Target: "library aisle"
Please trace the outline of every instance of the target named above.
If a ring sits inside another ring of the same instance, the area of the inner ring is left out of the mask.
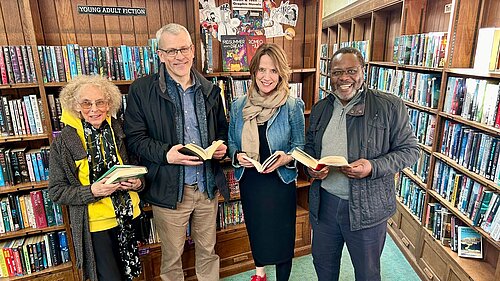
[[[383,281],[401,281],[403,276],[405,281],[419,281],[421,280],[403,255],[390,236],[387,234],[386,244],[384,248],[381,260],[381,275]],[[294,258],[293,263],[292,272],[290,277],[290,281],[318,281],[315,273],[311,255],[307,255],[300,257]],[[344,247],[344,252],[342,256],[341,271],[339,280],[343,281],[354,280],[354,270],[346,247]],[[251,270],[221,279],[221,281],[247,281],[254,274],[254,270]],[[274,266],[270,266],[266,268],[268,280],[275,280]]]

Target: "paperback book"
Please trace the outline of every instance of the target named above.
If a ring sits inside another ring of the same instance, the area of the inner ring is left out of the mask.
[[[262,164],[255,160],[251,158],[246,155],[243,156],[243,158],[251,162],[260,174],[262,172],[273,165],[279,158],[280,157],[278,153],[276,152],[275,152],[265,160]]]
[[[191,143],[187,144],[179,150],[180,153],[188,155],[196,156],[201,160],[205,161],[211,159],[214,153],[220,145],[224,143],[224,141],[222,140],[218,140],[211,145],[205,149],[195,144]]]
[[[326,156],[318,160],[314,158],[299,148],[295,148],[290,155],[299,162],[308,167],[314,170],[320,170],[326,166],[339,167],[350,166],[347,160],[342,156]]]
[[[221,38],[221,48],[223,63],[223,71],[233,71],[231,72],[248,71],[249,69],[249,64],[246,52],[245,40],[245,36],[237,35],[222,35]]]
[[[129,165],[116,165],[111,168],[96,181],[99,181],[107,177],[105,184],[111,184],[129,180],[130,179],[139,178],[148,172],[147,168],[143,166]]]
[[[482,244],[482,238],[481,234],[480,234],[470,227],[464,226],[458,226],[458,241],[459,245],[458,250],[458,256],[463,257],[473,258],[477,258],[481,259],[483,257]]]

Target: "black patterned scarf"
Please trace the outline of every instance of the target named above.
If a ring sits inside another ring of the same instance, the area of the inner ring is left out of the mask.
[[[132,224],[133,214],[133,210],[132,201],[128,192],[119,190],[114,192],[110,197],[112,201],[118,225],[118,238],[120,255],[123,262],[125,276],[126,280],[132,280],[140,274],[141,270],[137,242]],[[87,154],[89,165],[89,170],[90,183],[92,183],[113,166],[120,163],[118,158],[111,128],[107,121],[103,122],[100,128],[96,128],[86,121],[82,120],[87,148]]]

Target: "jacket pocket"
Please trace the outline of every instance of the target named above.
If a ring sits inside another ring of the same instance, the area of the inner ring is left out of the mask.
[[[377,115],[373,118],[368,120],[368,131],[367,138],[365,142],[367,150],[367,158],[372,159],[378,157],[383,151],[384,145],[384,140],[389,139],[386,138],[387,130],[387,124]]]

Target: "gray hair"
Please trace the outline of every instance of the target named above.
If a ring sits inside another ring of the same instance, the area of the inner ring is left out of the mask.
[[[189,39],[192,43],[191,37],[189,31],[183,26],[179,24],[175,23],[168,23],[170,24],[165,25],[159,29],[156,33],[156,37],[158,44],[159,48],[160,47],[161,37],[162,37],[164,33],[175,35],[179,35],[180,33],[184,32],[188,35]]]

